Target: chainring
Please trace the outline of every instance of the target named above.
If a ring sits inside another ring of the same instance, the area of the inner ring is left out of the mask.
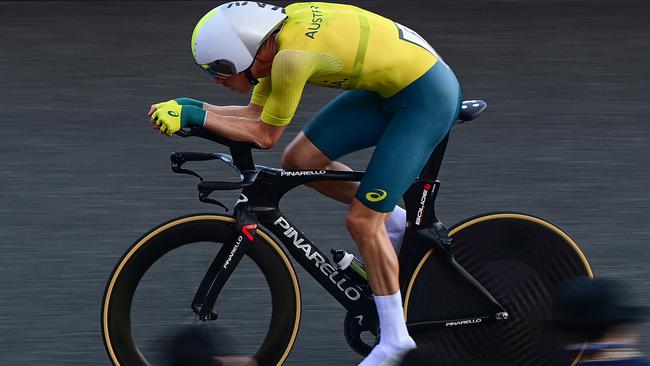
[[[378,337],[375,337],[374,343],[370,344],[362,339],[362,333],[368,333],[373,336],[373,333],[362,324],[362,316],[360,315],[355,316],[348,312],[344,320],[344,333],[346,341],[353,350],[363,356],[367,356],[378,342]]]

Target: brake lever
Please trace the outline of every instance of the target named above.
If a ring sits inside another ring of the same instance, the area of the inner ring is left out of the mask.
[[[200,192],[199,195],[199,199],[201,202],[213,204],[222,207],[225,211],[229,211],[229,210],[225,205],[218,201],[209,197],[209,193],[207,194]]]
[[[200,181],[204,180],[202,176],[201,176],[197,173],[191,170],[182,168],[182,165],[186,162],[184,159],[178,158],[178,156],[172,153],[171,158],[171,168],[174,173],[183,174],[185,174],[197,177]]]

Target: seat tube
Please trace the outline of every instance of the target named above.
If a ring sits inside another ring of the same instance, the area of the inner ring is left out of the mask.
[[[440,182],[426,179],[419,179],[413,183],[409,189],[404,195],[404,199],[407,215],[407,220],[410,224],[412,230],[417,230],[423,228],[428,228],[433,227],[438,220],[435,211],[435,202],[440,185]]]
[[[419,178],[429,180],[435,181],[437,179],[442,162],[446,149],[449,138],[449,132],[440,142],[433,151],[430,156],[427,162],[421,172]]]

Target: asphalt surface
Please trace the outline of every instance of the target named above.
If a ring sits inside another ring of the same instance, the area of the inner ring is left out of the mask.
[[[193,63],[188,42],[195,21],[213,6],[214,2],[0,2],[0,232],[0,365],[108,365],[100,334],[100,303],[106,279],[122,252],[139,236],[157,223],[190,212],[215,211],[197,200],[195,180],[170,174],[168,155],[171,151],[224,151],[222,147],[204,141],[162,137],[150,128],[145,115],[151,103],[187,95],[216,104],[245,104],[248,98],[215,86]],[[485,211],[514,210],[545,217],[567,231],[582,246],[597,273],[629,281],[633,292],[644,304],[650,301],[649,273],[650,167],[647,86],[650,82],[650,33],[647,21],[650,5],[647,1],[376,1],[354,2],[416,29],[434,46],[457,73],[466,97],[487,99],[490,108],[479,120],[455,129],[440,177],[443,183],[438,203],[439,216],[448,224]],[[347,348],[342,333],[343,310],[300,270],[305,314],[297,343],[290,357],[288,365],[354,365],[360,358]],[[354,248],[343,227],[345,207],[326,200],[307,189],[298,189],[287,197],[282,206],[289,217],[323,247]],[[308,86],[294,121],[276,148],[255,154],[258,163],[277,165],[283,147],[337,91]],[[361,170],[371,151],[363,151],[342,159]],[[649,327],[644,327],[643,350],[650,351]],[[225,201],[233,204],[237,194],[220,194]],[[220,169],[211,176],[230,176],[227,169]]]

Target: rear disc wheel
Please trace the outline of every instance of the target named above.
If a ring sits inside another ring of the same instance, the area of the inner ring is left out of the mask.
[[[556,335],[546,325],[551,315],[552,304],[551,295],[564,281],[577,276],[593,276],[589,263],[575,242],[557,227],[536,217],[515,213],[498,213],[474,217],[454,226],[450,230],[456,260],[493,295],[509,314],[510,319],[501,321],[488,321],[478,325],[455,326],[437,330],[428,330],[413,335],[420,348],[431,355],[438,365],[519,366],[574,365],[580,357],[581,351],[569,352],[562,351]],[[455,274],[430,250],[423,257],[411,278],[405,296],[405,311],[408,322],[469,318],[477,315],[477,304],[486,302],[480,296],[460,284]]]

